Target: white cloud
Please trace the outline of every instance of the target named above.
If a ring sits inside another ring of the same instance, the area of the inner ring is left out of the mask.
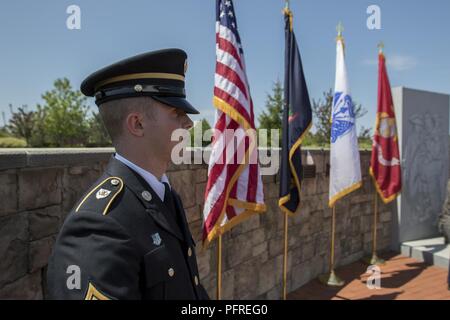
[[[398,71],[403,71],[412,69],[416,67],[418,63],[418,62],[414,57],[408,56],[396,55],[392,55],[387,61],[387,65],[392,67],[393,68]]]
[[[366,65],[368,65],[373,66],[378,64],[378,61],[374,59],[366,59],[362,62]]]
[[[415,68],[418,64],[418,63],[417,59],[411,56],[402,55],[398,54],[394,54],[387,57],[387,65],[397,71],[404,71],[409,70]],[[362,62],[367,65],[377,65],[378,61],[374,59],[367,59]]]

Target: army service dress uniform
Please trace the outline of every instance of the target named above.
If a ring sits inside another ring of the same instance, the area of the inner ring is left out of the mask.
[[[50,299],[181,299],[185,300],[210,299],[200,283],[194,241],[190,232],[181,200],[176,191],[171,188],[167,180],[164,184],[164,199],[160,197],[142,175],[119,159],[120,155],[115,154],[111,158],[104,173],[75,205],[66,219],[57,238],[49,263],[47,274],[48,294]],[[147,95],[161,102],[184,110],[188,113],[199,113],[185,100],[184,87],[184,75],[186,68],[186,53],[177,49],[169,49],[144,54],[122,61],[98,71],[86,79],[82,85],[82,92],[89,96],[95,96],[97,105],[109,99]]]

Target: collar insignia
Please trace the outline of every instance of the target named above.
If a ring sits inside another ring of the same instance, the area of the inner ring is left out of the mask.
[[[102,199],[108,197],[111,192],[111,191],[101,188],[98,192],[97,190],[96,197],[98,199]]]
[[[160,233],[155,233],[151,235],[153,242],[154,245],[159,246],[161,244],[162,240],[159,234]]]

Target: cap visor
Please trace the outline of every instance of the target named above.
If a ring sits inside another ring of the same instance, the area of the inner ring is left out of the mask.
[[[152,96],[152,98],[160,102],[179,109],[183,110],[188,114],[199,114],[200,112],[193,107],[186,99],[178,97],[164,97]]]

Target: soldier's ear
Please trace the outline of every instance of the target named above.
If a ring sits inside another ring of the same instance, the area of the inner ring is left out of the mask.
[[[132,135],[138,137],[142,137],[144,134],[144,127],[143,123],[144,119],[144,115],[142,113],[136,112],[132,112],[127,115],[125,122],[125,125],[128,132]]]

